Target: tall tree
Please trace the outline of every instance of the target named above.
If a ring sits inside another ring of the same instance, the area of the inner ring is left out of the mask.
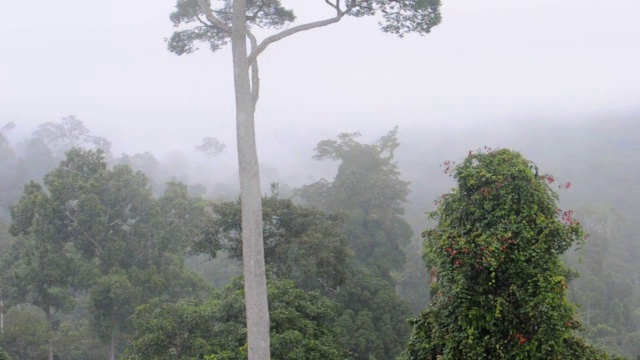
[[[372,144],[363,144],[356,140],[360,133],[343,133],[338,136],[338,140],[325,140],[320,142],[316,148],[315,159],[341,161],[334,181],[330,183],[323,180],[303,187],[298,193],[308,204],[329,212],[343,212],[346,216],[344,227],[350,246],[353,250],[356,261],[370,269],[375,275],[391,282],[390,271],[400,269],[406,260],[402,247],[409,243],[412,233],[410,226],[402,217],[404,211],[403,204],[409,191],[408,187],[409,183],[400,179],[400,174],[394,159],[394,152],[399,145],[397,138],[397,127]]]
[[[111,146],[111,142],[103,137],[91,135],[90,130],[86,127],[82,121],[73,115],[66,116],[68,117],[63,117],[59,123],[49,122],[40,125],[37,130],[33,132],[34,137],[42,139],[56,157],[60,159],[64,157],[66,152],[75,147],[89,147],[102,150],[106,155],[110,154]]]
[[[441,21],[440,0],[367,0],[325,1],[335,15],[323,20],[292,26],[267,37],[260,42],[252,31],[252,27],[277,29],[294,22],[295,16],[293,11],[282,6],[280,0],[225,0],[215,1],[220,7],[212,7],[214,0],[178,0],[175,12],[170,15],[175,26],[186,25],[190,27],[175,32],[168,42],[169,50],[179,55],[197,50],[195,43],[204,42],[214,51],[231,41],[235,94],[238,160],[242,204],[243,248],[249,352],[249,359],[269,359],[269,319],[267,299],[262,228],[262,210],[258,160],[255,140],[254,121],[255,106],[259,96],[259,80],[258,57],[269,45],[297,33],[339,22],[346,16],[361,17],[374,15],[379,12],[382,16],[381,30],[401,36],[410,33],[426,34]],[[250,53],[247,46],[247,38],[250,45]]]
[[[398,130],[394,128],[371,145],[358,142],[359,133],[345,133],[338,135],[338,140],[324,140],[317,145],[315,159],[322,160],[332,160],[341,162],[334,180],[330,182],[323,180],[304,187],[297,192],[306,203],[326,211],[339,212],[344,216],[343,230],[353,254],[352,267],[348,274],[346,284],[337,291],[336,299],[346,310],[341,317],[338,326],[343,333],[341,337],[356,359],[383,359],[395,358],[402,350],[403,339],[409,336],[410,330],[405,321],[411,316],[406,303],[396,293],[394,279],[391,275],[392,271],[400,269],[406,261],[403,249],[413,235],[410,227],[402,217],[404,203],[409,183],[402,180],[393,157],[399,144],[396,137]]]
[[[554,181],[552,176],[538,174],[537,167],[518,153],[505,149],[500,150],[472,153],[458,166],[446,162],[445,170],[457,181],[458,187],[438,200],[438,208],[430,215],[439,221],[436,227],[425,232],[425,257],[427,264],[437,276],[437,283],[433,289],[431,305],[414,321],[415,329],[409,348],[410,358],[418,360],[475,359],[603,359],[607,356],[586,346],[571,333],[580,327],[574,316],[575,308],[567,299],[568,270],[561,262],[560,255],[573,245],[582,241],[583,235],[580,224],[575,221],[570,211],[564,212],[557,208],[557,195],[549,185]]]

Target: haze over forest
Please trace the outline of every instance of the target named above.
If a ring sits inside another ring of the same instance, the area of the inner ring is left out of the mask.
[[[398,170],[397,185],[407,181],[408,192],[401,216],[413,232],[401,246],[407,260],[385,267],[379,284],[360,273],[348,275],[381,292],[393,291],[394,316],[400,319],[415,316],[429,304],[429,277],[423,259],[423,231],[436,225],[425,214],[438,208],[435,200],[457,184],[443,169],[444,161],[462,162],[467,155],[487,148],[515,150],[536,164],[542,173],[554,175],[562,209],[573,209],[590,237],[581,253],[571,250],[562,259],[581,275],[569,283],[569,300],[580,305],[577,310],[586,340],[614,355],[640,357],[640,225],[636,220],[640,213],[640,48],[636,44],[640,38],[640,3],[633,0],[540,1],[532,2],[458,0],[442,4],[443,22],[424,37],[409,35],[402,39],[378,31],[378,18],[348,18],[335,25],[303,33],[271,46],[261,59],[261,94],[256,113],[256,132],[263,193],[274,208],[291,206],[302,215],[325,221],[323,230],[334,236],[336,219],[300,210],[307,204],[329,213],[349,210],[336,205],[325,208],[312,201],[313,185],[336,182],[340,167],[348,163],[345,159],[315,161],[319,142],[358,131],[357,144],[376,144],[386,134],[394,134],[400,146],[390,152]],[[165,41],[174,30],[168,16],[174,9],[176,0],[112,1],[96,6],[79,0],[39,1],[7,3],[0,15],[0,129],[0,166],[5,177],[0,182],[1,251],[15,240],[7,232],[12,221],[9,208],[23,197],[23,186],[32,180],[42,183],[44,174],[54,171],[64,156],[47,143],[50,155],[33,151],[33,139],[45,139],[43,128],[72,123],[86,129],[91,137],[56,143],[66,151],[71,143],[96,148],[88,139],[107,139],[111,146],[105,160],[109,167],[124,163],[146,174],[155,200],[175,189],[168,182],[179,181],[189,188],[189,196],[231,209],[239,194],[231,54],[228,46],[212,54],[205,46],[193,54],[178,56],[169,52]],[[207,284],[221,290],[241,270],[232,245],[224,244],[219,257],[208,262],[207,251],[185,257],[187,268],[201,276]],[[87,351],[100,343],[88,323],[66,334],[82,359],[102,358],[106,347],[89,356]],[[281,2],[294,8],[301,22],[332,16],[322,1],[288,1]],[[410,330],[392,330],[399,340],[357,353],[397,356],[405,346]],[[76,297],[79,305],[61,319],[63,325],[88,318],[89,290]],[[226,146],[221,153],[210,157],[195,148],[207,137],[213,137]],[[238,282],[211,298],[235,298]],[[270,197],[272,184],[278,183],[280,203]],[[128,339],[124,334],[116,348],[123,355]],[[340,312],[332,321],[356,322]],[[322,300],[307,298],[309,304],[325,309]],[[199,296],[210,289],[194,281]],[[275,293],[291,291],[286,284],[272,289]],[[350,300],[328,297],[346,307]],[[340,344],[356,354],[356,344]],[[389,336],[376,328],[376,339]],[[127,321],[127,337],[133,333]]]

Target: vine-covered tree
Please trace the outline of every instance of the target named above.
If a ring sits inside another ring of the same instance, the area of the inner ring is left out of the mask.
[[[550,185],[555,179],[549,175],[539,175],[537,167],[518,153],[505,149],[472,153],[460,164],[445,163],[445,172],[451,172],[459,187],[437,200],[438,207],[430,216],[439,222],[434,229],[425,231],[425,261],[437,278],[430,306],[413,322],[415,327],[408,351],[409,358],[418,360],[458,359],[605,359],[606,355],[583,344],[572,332],[581,327],[576,319],[574,306],[567,300],[568,269],[561,262],[560,255],[583,238],[582,230],[570,211],[564,212],[556,206],[557,196]]]
[[[264,263],[259,169],[255,139],[254,115],[259,93],[258,57],[270,45],[294,34],[340,22],[345,16],[360,17],[381,14],[381,30],[401,36],[410,33],[426,34],[441,21],[440,0],[334,0],[324,0],[334,15],[324,20],[290,26],[296,20],[293,10],[285,8],[279,0],[178,0],[176,9],[170,16],[175,26],[184,28],[175,32],[168,42],[169,50],[179,55],[197,51],[197,43],[206,43],[213,52],[230,42],[232,51],[236,109],[236,120],[240,185],[242,203],[243,249],[249,346],[249,359],[269,360],[269,318],[266,291],[266,277]],[[257,28],[283,29],[259,42],[253,31]]]

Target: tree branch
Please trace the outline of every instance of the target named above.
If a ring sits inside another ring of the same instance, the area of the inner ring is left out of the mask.
[[[338,13],[339,14],[341,12],[338,5],[340,4],[338,2],[335,4],[329,1],[330,0],[325,0],[325,4],[326,3],[331,7],[335,9]]]
[[[249,58],[249,64],[251,68],[251,85],[252,97],[254,108],[254,112],[259,97],[260,85],[258,64],[257,57]],[[255,36],[248,28],[247,30],[247,37],[249,38],[252,52],[257,48],[257,40]]]
[[[217,29],[217,27],[208,23],[201,19],[202,18],[198,15],[196,15],[196,18],[201,24],[207,28],[216,29]]]
[[[97,240],[96,240],[80,225],[75,217],[67,211],[66,210],[65,213],[68,219],[72,221],[76,228],[80,230],[80,231],[93,245],[95,250],[95,254],[98,258],[102,259],[102,249],[100,245]]]
[[[230,34],[231,32],[231,27],[226,24],[221,20],[217,17],[216,17],[211,9],[207,4],[205,0],[197,0],[199,6],[204,13],[208,21],[214,26],[221,30],[226,32]]]
[[[294,34],[304,31],[312,29],[326,26],[340,21],[344,17],[345,13],[339,12],[335,17],[327,19],[309,23],[300,25],[284,30],[279,33],[270,36],[264,39],[260,44],[260,45],[253,49],[248,58],[249,62],[251,63],[272,43],[276,42]],[[204,0],[197,0],[202,1]]]

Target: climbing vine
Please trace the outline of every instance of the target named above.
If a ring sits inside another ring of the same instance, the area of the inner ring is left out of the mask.
[[[569,271],[561,262],[560,255],[575,244],[580,244],[584,237],[580,224],[572,217],[572,212],[560,210],[557,206],[558,195],[554,190],[554,179],[551,175],[539,174],[537,166],[518,153],[507,149],[471,151],[462,163],[445,162],[442,169],[457,181],[457,188],[436,200],[437,209],[429,215],[438,225],[422,234],[425,240],[424,258],[432,274],[436,274],[437,282],[432,286],[432,304],[413,322],[414,332],[407,355],[412,359],[588,359],[591,351],[599,360],[606,356],[575,339],[573,331],[580,328],[574,307],[566,297]],[[562,188],[571,187],[567,182]]]

